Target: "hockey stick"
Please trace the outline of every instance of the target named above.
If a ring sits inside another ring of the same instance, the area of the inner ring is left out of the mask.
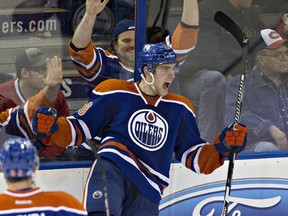
[[[214,19],[216,23],[217,23],[228,31],[238,42],[242,49],[242,60],[243,70],[241,71],[237,98],[236,105],[236,109],[235,113],[234,122],[236,123],[240,120],[242,102],[243,96],[245,76],[245,73],[247,69],[248,57],[248,52],[249,42],[247,37],[240,28],[241,27],[237,26],[233,20],[221,11],[219,11],[215,14]],[[225,189],[223,209],[222,210],[222,216],[227,216],[229,211],[228,211],[231,188],[231,185],[234,167],[234,165],[236,154],[234,149],[232,148],[229,155],[229,161],[228,170]]]

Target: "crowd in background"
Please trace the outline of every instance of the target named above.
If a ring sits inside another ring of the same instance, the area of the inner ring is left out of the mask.
[[[199,24],[200,28],[196,47],[188,54],[184,64],[179,65],[175,80],[170,88],[172,92],[181,94],[188,98],[193,104],[202,139],[212,142],[223,126],[233,119],[238,82],[236,77],[243,71],[242,52],[236,40],[224,29],[214,22],[214,15],[217,11],[221,11],[231,17],[247,36],[249,40],[249,50],[248,71],[254,71],[259,65],[259,57],[258,53],[261,48],[261,29],[275,29],[284,40],[288,36],[288,17],[285,13],[288,9],[287,2],[279,0],[275,1],[225,0],[199,0]],[[271,150],[287,150],[286,127],[286,114],[280,111],[286,109],[285,87],[281,90],[272,83],[267,85],[274,89],[271,97],[276,99],[272,102],[260,97],[255,107],[243,98],[243,119],[245,119],[247,109],[255,115],[260,124],[256,125],[255,120],[253,126],[248,123],[252,120],[245,122],[248,126],[248,146],[245,151],[259,151],[254,149],[256,143],[269,140],[273,143]],[[112,71],[106,67],[101,69],[103,71],[94,78],[81,68],[81,64],[78,63],[75,49],[78,53],[78,45],[75,41],[77,31],[70,44],[70,48],[72,59],[77,69],[90,86],[89,92],[99,83],[108,78],[118,78],[133,81],[134,59],[132,54],[129,58],[129,49],[134,49],[134,45],[122,50],[118,43],[119,28],[111,32],[112,38],[110,52],[116,54],[121,60],[121,67],[115,66],[115,62],[111,61]],[[16,79],[12,80],[4,74],[0,87],[1,101],[1,111],[19,105],[27,100],[43,87],[38,80],[34,81],[33,71],[40,73],[44,63],[33,69],[33,64],[28,67],[28,71],[20,72],[25,67],[16,62]],[[60,149],[56,146],[45,146],[37,137],[31,140],[36,146],[43,161],[56,160],[89,160],[95,158],[86,142],[76,148]],[[173,33],[162,27],[156,26],[147,26],[147,39],[151,42],[160,42]],[[63,115],[68,117],[68,104],[60,90],[58,104],[58,109],[64,110]],[[56,1],[47,1],[44,7],[60,7]],[[97,145],[100,135],[89,141]],[[280,78],[285,84],[285,75],[283,71]],[[251,89],[247,86],[246,91],[247,96]],[[82,48],[89,46],[86,41]],[[80,33],[82,40],[86,34]],[[94,36],[92,32],[85,37]],[[265,113],[274,113],[273,117]],[[130,13],[126,18],[133,18]],[[130,43],[135,43],[129,36]],[[97,41],[90,41],[90,46]],[[284,53],[282,60],[286,59]],[[44,53],[41,58],[46,58]],[[130,24],[134,25],[132,19]],[[252,98],[254,104],[256,99]],[[276,61],[270,64],[277,64]],[[20,53],[26,51],[22,49]],[[6,78],[10,81],[5,82]]]
[[[60,89],[63,79],[63,65],[60,56],[47,57],[39,48],[31,47],[19,50],[15,59],[15,79],[7,80],[0,85],[0,106],[1,135],[6,134],[15,137],[4,142],[0,152],[0,162],[8,188],[4,194],[0,194],[0,200],[13,200],[39,207],[39,211],[56,212],[60,215],[108,215],[110,210],[112,215],[158,215],[161,198],[164,190],[169,184],[170,159],[174,157],[195,173],[209,174],[223,165],[226,157],[231,156],[230,151],[238,155],[241,151],[266,152],[288,150],[288,50],[287,46],[288,28],[288,16],[284,7],[288,10],[286,2],[275,10],[282,15],[268,26],[263,16],[274,15],[271,11],[276,1],[226,0],[183,0],[181,15],[173,32],[155,25],[147,27],[147,42],[139,53],[135,53],[135,31],[137,26],[130,14],[115,24],[111,33],[110,48],[103,48],[94,36],[95,24],[102,21],[99,17],[108,5],[109,0],[86,0],[85,12],[69,42],[67,49],[75,69],[89,87],[87,94],[87,102],[79,107],[78,111],[70,115],[68,102]],[[83,200],[82,204],[69,195],[61,192],[42,192],[40,188],[34,186],[33,177],[39,165],[39,156],[41,161],[78,160],[93,160],[83,193]],[[247,65],[243,65],[243,50],[229,32],[214,21],[214,16],[217,11],[221,11],[228,15],[243,31],[249,41],[247,49],[248,57]],[[236,102],[242,73],[246,76],[239,122],[235,122]],[[32,211],[27,206],[11,205],[14,201],[4,206],[0,206],[0,212],[9,213],[13,209]],[[49,0],[44,6],[50,8],[59,8],[58,1]],[[139,73],[141,78],[139,82],[134,82],[134,73]],[[56,197],[46,201],[42,201],[44,195]],[[19,201],[19,194],[26,199]]]

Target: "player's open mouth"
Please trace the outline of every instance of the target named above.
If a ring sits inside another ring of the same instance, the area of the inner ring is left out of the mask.
[[[167,82],[166,81],[163,85],[163,87],[164,89],[168,89],[171,83]]]

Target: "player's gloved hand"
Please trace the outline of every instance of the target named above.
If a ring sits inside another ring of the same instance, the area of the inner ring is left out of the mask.
[[[54,108],[46,107],[41,107],[37,109],[33,116],[32,123],[33,132],[36,133],[37,137],[37,138],[42,139],[52,134],[58,129],[57,122],[58,116],[57,112]]]
[[[235,123],[231,124],[227,127],[223,129],[221,133],[216,137],[215,141],[215,145],[216,149],[221,155],[228,156],[231,150],[235,153],[238,153],[245,149],[246,144],[247,130],[246,126],[244,124],[238,123]]]

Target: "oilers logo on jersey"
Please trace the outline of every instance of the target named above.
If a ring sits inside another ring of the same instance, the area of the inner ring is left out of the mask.
[[[134,142],[136,144],[142,148],[149,151],[155,151],[159,149],[163,146],[166,141],[168,133],[168,124],[166,120],[159,114],[152,110],[146,109],[142,109],[134,113],[129,120],[128,125],[128,131],[131,138]]]

